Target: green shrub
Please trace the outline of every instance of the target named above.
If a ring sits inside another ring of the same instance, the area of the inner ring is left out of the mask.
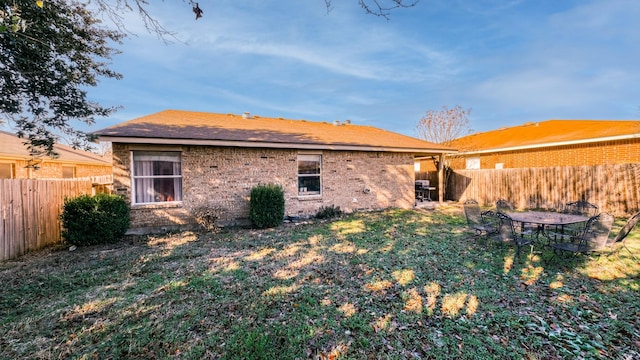
[[[94,196],[84,195],[69,199],[65,199],[61,219],[63,228],[62,233],[63,238],[71,244],[80,246],[106,243],[118,241],[122,238],[129,227],[130,223],[130,211],[129,206],[123,197],[109,194],[98,194]]]
[[[284,191],[280,185],[272,184],[261,185],[252,188],[250,198],[250,219],[253,225],[258,228],[263,228],[276,227],[282,224],[284,219]]]
[[[328,219],[338,217],[342,215],[343,213],[339,206],[329,205],[331,206],[324,206],[319,209],[315,217],[319,219]]]

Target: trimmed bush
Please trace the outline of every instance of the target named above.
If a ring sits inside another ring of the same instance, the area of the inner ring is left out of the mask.
[[[107,194],[98,194],[94,196],[84,195],[69,199],[65,199],[61,219],[63,228],[62,233],[63,238],[68,242],[76,246],[90,245],[114,242],[121,239],[129,227],[130,223],[130,211],[129,206],[124,198],[120,196]]]
[[[343,213],[339,206],[329,205],[331,206],[324,206],[320,208],[316,214],[316,218],[321,219],[329,219],[341,216]]]
[[[253,225],[258,228],[263,228],[276,227],[282,224],[284,219],[284,191],[280,185],[272,184],[261,185],[252,188],[250,196],[250,212],[249,216]]]

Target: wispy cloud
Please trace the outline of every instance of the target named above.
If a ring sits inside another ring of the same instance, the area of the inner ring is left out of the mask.
[[[640,55],[640,27],[636,25],[640,12],[640,3],[635,0],[575,0],[542,2],[486,0],[432,0],[420,2],[418,7],[393,13],[390,21],[364,15],[355,0],[335,2],[335,8],[327,15],[324,2],[288,0],[274,2],[221,0],[200,5],[205,11],[204,18],[195,21],[188,5],[182,2],[152,2],[153,13],[185,42],[167,46],[142,30],[134,16],[130,21],[140,36],[131,38],[113,65],[126,76],[123,81],[100,88],[90,94],[125,106],[124,115],[133,117],[168,108],[239,113],[245,111],[263,115],[322,120],[347,119],[413,135],[413,127],[426,110],[457,105],[472,109],[472,126],[478,130],[487,130],[508,124],[556,118],[631,118],[640,116],[640,72],[636,63]]]

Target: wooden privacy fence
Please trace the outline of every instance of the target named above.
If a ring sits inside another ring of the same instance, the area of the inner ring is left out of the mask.
[[[464,201],[471,198],[486,206],[493,205],[500,197],[509,200],[518,208],[560,209],[566,202],[584,199],[599,206],[600,211],[606,211],[618,216],[627,216],[639,210],[640,206],[640,164],[622,164],[616,165],[506,169],[474,170],[457,170],[450,176],[447,189],[448,199],[459,201]]]
[[[38,249],[61,241],[61,226],[59,218],[64,202],[65,197],[73,197],[83,194],[92,194],[92,179],[84,179],[36,180],[32,179],[0,179],[0,261],[15,258],[29,251]]]

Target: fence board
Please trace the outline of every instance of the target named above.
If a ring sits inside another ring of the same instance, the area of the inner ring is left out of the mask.
[[[58,179],[44,180],[22,179],[0,179],[0,261],[15,258],[26,253],[61,241],[61,226],[59,218],[66,197],[73,197],[83,194],[92,194],[92,179]]]
[[[509,200],[518,208],[560,209],[566,202],[583,199],[598,205],[601,211],[609,212],[617,216],[627,216],[640,210],[640,164],[628,164],[566,167],[475,170],[457,170],[450,176],[447,186],[447,194],[450,200],[462,201],[471,198],[486,206],[492,206],[500,197]],[[422,178],[431,178],[435,173],[423,173],[416,176]]]

